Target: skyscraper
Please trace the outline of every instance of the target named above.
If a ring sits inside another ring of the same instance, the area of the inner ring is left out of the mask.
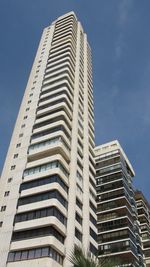
[[[140,267],[144,266],[139,227],[137,219],[137,212],[134,192],[132,184],[132,179],[134,176],[134,171],[126,155],[117,140],[95,147],[96,173],[97,203],[97,218],[98,240],[98,257],[101,258],[108,256],[114,259],[120,259],[121,266],[131,267]]]
[[[145,261],[146,267],[150,267],[150,205],[146,198],[144,196],[142,192],[137,190],[136,192],[135,190],[135,196],[137,207],[138,214],[138,218],[140,226],[142,239],[142,243],[144,255],[144,259]]]
[[[37,266],[41,267],[52,266],[70,266],[67,256],[75,245],[81,245],[95,255],[97,246],[96,239],[96,218],[95,187],[94,148],[93,103],[92,80],[91,52],[86,36],[80,23],[72,11],[54,21],[50,26],[44,29],[27,85],[14,130],[1,177],[0,184],[0,251],[1,267]]]

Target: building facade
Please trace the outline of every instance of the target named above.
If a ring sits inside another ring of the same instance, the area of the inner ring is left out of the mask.
[[[27,85],[16,123],[1,177],[0,184],[0,251],[1,267],[27,267],[70,266],[68,257],[75,244],[81,246],[95,254],[97,249],[96,236],[96,219],[94,149],[94,131],[92,78],[91,51],[86,36],[80,23],[73,12],[60,17],[48,27],[44,29]]]
[[[140,234],[137,219],[137,213],[134,192],[132,185],[132,179],[134,175],[134,171],[128,159],[118,141],[114,141],[95,148],[96,172],[97,207],[97,218],[98,240],[98,257],[101,259],[108,256],[114,259],[119,259],[121,266],[130,266],[139,267],[144,266]]]
[[[150,267],[150,206],[147,200],[144,196],[142,192],[137,190],[136,192],[135,190],[135,197],[137,206],[138,216],[138,220],[140,225],[142,240],[142,244],[143,248],[144,258],[146,266],[146,267]]]

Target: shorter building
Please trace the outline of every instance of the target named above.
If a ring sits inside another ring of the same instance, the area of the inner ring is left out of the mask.
[[[146,199],[141,191],[136,191],[135,194],[136,201],[138,214],[138,218],[141,230],[142,241],[144,256],[145,261],[146,265],[146,267],[150,267],[150,205]]]
[[[119,258],[121,262],[121,266],[125,266],[140,267],[144,266],[139,227],[137,219],[137,212],[134,191],[132,185],[132,178],[135,176],[134,171],[128,159],[118,141],[114,141],[104,144],[95,148],[96,174],[97,203],[97,218],[98,240],[98,257],[101,258],[106,257]]]

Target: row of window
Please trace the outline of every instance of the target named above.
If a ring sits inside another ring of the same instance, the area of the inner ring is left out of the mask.
[[[62,54],[56,57],[56,56],[52,58],[49,58],[48,61],[48,65],[54,66],[55,65],[59,63],[57,62],[59,62],[68,58],[69,58],[70,61],[73,66],[75,65],[74,62],[75,62],[75,58],[72,53],[71,49],[66,49]],[[70,40],[72,39],[69,35],[67,39],[66,37],[66,40]],[[71,85],[72,90],[74,90],[73,86]]]
[[[31,141],[37,138],[39,138],[46,135],[59,131],[60,131],[64,132],[66,136],[69,140],[71,139],[69,134],[66,129],[63,125],[59,125],[59,126],[51,128],[52,129],[45,130],[38,133],[32,135],[31,140]]]
[[[100,161],[96,163],[96,167],[97,169],[108,166],[115,164],[119,162],[120,162],[120,157],[118,154],[116,157],[112,158],[106,160],[106,159],[102,161]]]
[[[99,252],[100,256],[102,254],[106,254],[119,252],[131,250],[134,251],[135,255],[137,255],[137,252],[134,245],[129,241],[122,241],[124,242],[120,242],[104,245],[100,246],[99,248]]]
[[[123,177],[122,172],[120,172],[113,174],[104,176],[96,179],[96,184],[98,185],[102,185],[100,184],[111,182],[119,179],[123,179]]]
[[[21,231],[13,232],[11,241],[16,241],[28,239],[32,238],[36,238],[46,236],[53,236],[57,239],[62,243],[64,243],[64,236],[61,235],[54,227],[50,226],[46,227],[45,227],[33,229]]]
[[[73,77],[74,77],[74,70],[75,72],[74,64],[72,64],[72,63],[69,59],[65,58],[64,60],[61,60],[61,62],[53,64],[47,64],[45,73],[48,74],[53,74],[59,71],[64,70],[64,68],[68,68],[70,71]],[[63,43],[63,45],[65,44],[72,45],[71,41],[67,41]],[[69,90],[70,92],[70,89]]]
[[[112,232],[104,234],[103,234],[98,237],[98,242],[103,243],[107,242],[114,241],[122,239],[129,239],[129,238],[133,240],[134,243],[135,241],[135,237],[128,231],[130,230],[124,230],[120,231]]]
[[[72,119],[71,116],[71,115],[68,109],[65,109],[67,108],[62,106],[58,108],[56,109],[58,110],[53,109],[55,110],[46,110],[48,111],[40,114],[36,114],[36,119],[38,119],[46,117],[52,115],[56,115],[60,112],[61,112],[65,113],[66,117],[70,120]]]
[[[49,94],[42,98],[40,98],[39,103],[43,102],[44,101],[51,100],[49,99],[56,98],[58,96],[62,95],[62,94],[67,96],[71,103],[73,104],[73,102],[72,98],[69,93],[68,90],[65,89],[61,87],[61,92],[60,90],[57,92],[53,91],[55,92],[53,94]],[[48,93],[51,93],[51,89],[50,92]]]
[[[55,217],[65,225],[67,224],[67,221],[65,216],[55,207],[47,207],[49,208],[45,208],[36,210],[23,213],[17,214],[15,217],[14,223],[22,222],[25,221],[32,220],[45,217],[53,216]]]
[[[68,90],[73,97],[73,94],[72,89],[68,86],[67,82],[63,81],[65,82],[58,85],[54,86],[51,88],[50,88],[43,90],[42,91],[40,95],[41,96],[45,94],[50,93],[54,91],[54,92],[58,90],[63,88]],[[70,63],[69,59],[66,59],[66,61],[68,61]],[[59,62],[58,67],[60,64]],[[53,67],[55,66],[54,64]]]
[[[97,194],[104,193],[105,193],[109,191],[110,191],[123,187],[125,187],[125,185],[122,180],[118,180],[116,181],[112,181],[111,183],[103,184],[98,187],[97,188]]]
[[[63,143],[67,150],[69,150],[69,148],[65,141],[64,141],[62,137],[59,136],[45,141],[43,142],[38,143],[31,145],[30,145],[29,149],[29,153],[34,150],[48,145],[52,145],[60,143],[60,142]]]
[[[20,188],[20,192],[24,190],[25,190],[36,187],[52,183],[59,183],[59,186],[60,184],[62,188],[67,192],[68,192],[68,188],[66,184],[63,181],[58,175],[52,175],[50,176],[34,180],[27,182],[21,184]]]
[[[122,218],[124,219],[119,219],[105,222],[100,224],[98,224],[98,231],[99,233],[105,231],[109,231],[115,229],[129,227],[132,231],[133,229],[133,227],[127,218]]]
[[[53,259],[58,262],[58,263],[62,265],[63,263],[63,258],[57,251],[50,247],[43,247],[41,248],[30,249],[26,250],[18,251],[9,252],[7,262],[11,262],[27,260],[35,259],[45,257],[49,257]]]
[[[53,161],[49,163],[45,164],[35,167],[27,169],[24,172],[24,177],[30,175],[41,172],[46,171],[50,169],[56,168],[60,168],[65,175],[66,176],[67,176],[68,178],[69,174],[61,163],[57,160],[55,161]]]
[[[71,128],[69,124],[64,115],[59,115],[61,116],[58,116],[54,118],[46,120],[42,122],[38,123],[33,126],[33,129],[38,129],[36,128],[40,129],[39,128],[47,125],[51,125],[53,123],[61,121],[60,120],[64,121],[67,126],[69,129],[70,131],[71,129]]]
[[[61,70],[57,72],[51,74],[47,73],[46,74],[44,78],[44,80],[43,84],[44,84],[49,81],[50,82],[55,79],[60,77],[61,76],[68,74],[68,76],[72,82],[73,84],[74,80],[74,74],[72,72],[71,68],[67,67],[65,68],[61,68]],[[49,96],[47,100],[52,98],[55,96]],[[57,55],[62,54],[62,52],[58,53],[60,54],[57,53]],[[70,50],[72,50],[71,47]],[[70,100],[70,97],[69,98]],[[72,103],[72,100],[71,101]]]
[[[38,107],[37,110],[37,111],[42,110],[46,108],[48,108],[59,104],[63,105],[64,102],[72,113],[72,106],[71,106],[69,101],[65,97],[61,97],[63,98],[56,100],[49,102],[51,103],[44,104]],[[62,78],[64,79],[58,79],[57,82],[60,80],[60,81],[66,79],[66,77]],[[56,81],[54,82],[49,83],[51,82],[47,83],[50,85],[56,83]]]
[[[19,198],[18,202],[18,206],[24,205],[28,204],[42,201],[54,198],[55,199],[57,199],[63,206],[67,208],[67,202],[61,194],[56,190],[52,190],[47,192],[34,195],[21,198]]]
[[[104,201],[112,199],[118,198],[122,196],[125,196],[125,192],[124,189],[116,190],[118,189],[115,190],[108,193],[104,193],[104,194],[97,197],[97,200],[100,201]]]

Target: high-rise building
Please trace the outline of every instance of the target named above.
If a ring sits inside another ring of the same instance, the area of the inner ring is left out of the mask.
[[[98,257],[101,258],[108,256],[115,259],[119,259],[121,266],[130,266],[139,267],[143,266],[143,255],[141,245],[140,233],[137,218],[137,213],[134,192],[132,185],[132,179],[134,175],[134,171],[128,159],[118,141],[113,141],[100,146],[95,147],[96,175],[97,203],[97,218],[98,240]]]
[[[140,225],[142,240],[143,250],[144,254],[144,258],[146,265],[146,267],[150,267],[150,205],[146,198],[144,196],[142,192],[137,190],[136,192],[135,190],[135,196],[137,207],[138,214],[138,218]]]
[[[91,52],[86,36],[80,23],[73,12],[60,17],[48,27],[44,29],[27,85],[14,130],[1,177],[0,188],[0,267],[15,267],[30,266],[35,267],[70,266],[68,257],[75,244],[79,245],[95,254],[97,249],[96,236],[96,219],[94,150],[93,102]]]

